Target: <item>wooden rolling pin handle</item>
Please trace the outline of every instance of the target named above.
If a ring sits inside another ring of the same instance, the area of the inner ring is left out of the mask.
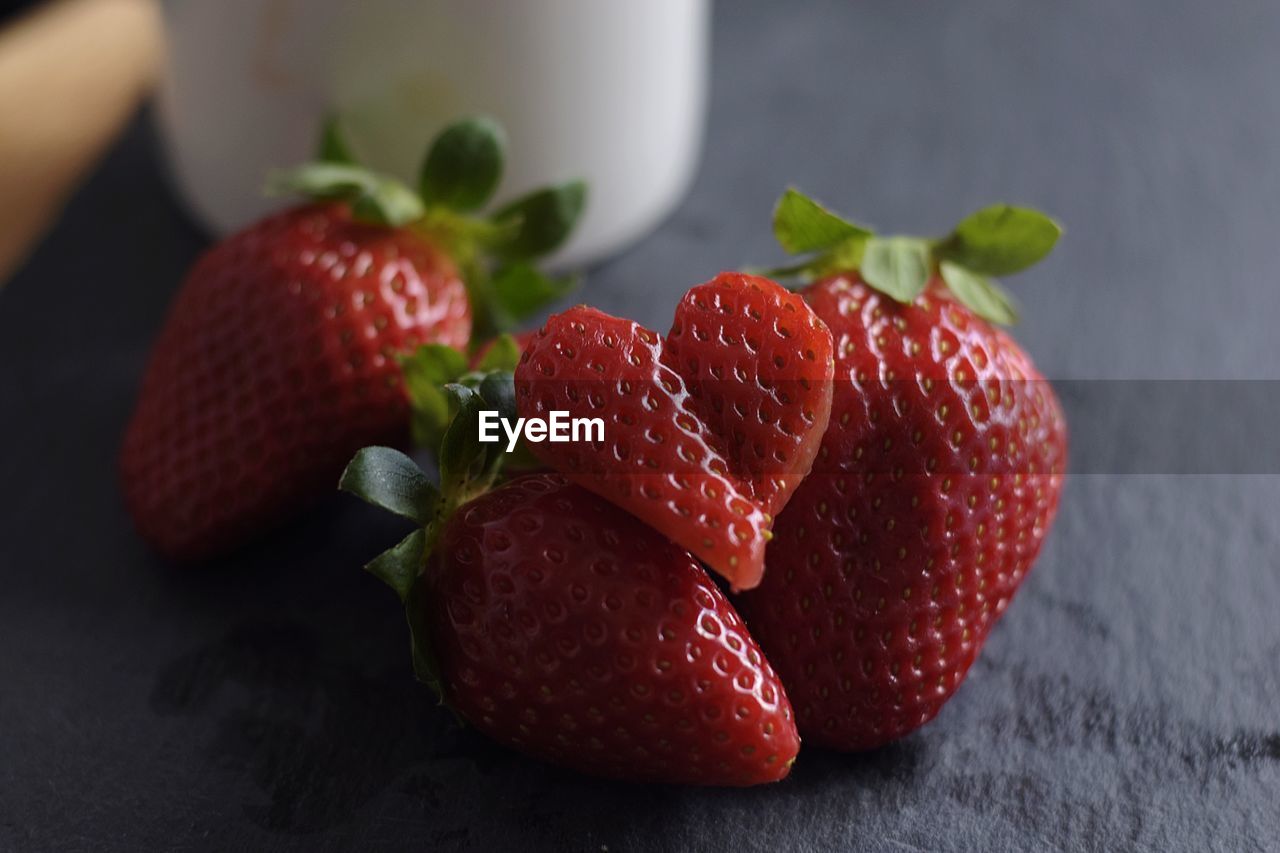
[[[0,32],[0,116],[5,116],[0,135],[0,284],[6,280],[58,214],[67,197],[116,136],[154,83],[161,54],[160,14],[155,0],[57,0],[43,5]]]

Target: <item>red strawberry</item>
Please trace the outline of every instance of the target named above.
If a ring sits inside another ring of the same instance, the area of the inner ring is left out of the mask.
[[[409,407],[397,358],[425,341],[465,348],[470,338],[473,308],[482,309],[481,324],[490,323],[510,280],[541,282],[524,263],[510,263],[493,276],[477,256],[481,242],[511,261],[543,253],[562,240],[582,199],[580,184],[532,195],[483,222],[461,216],[485,200],[500,175],[500,140],[490,122],[470,120],[448,128],[434,144],[424,171],[422,199],[395,182],[346,163],[321,161],[287,176],[284,184],[323,199],[266,219],[216,245],[195,264],[179,292],[153,350],[120,456],[124,498],[140,532],[158,551],[174,559],[201,559],[224,552],[297,512],[328,491],[355,449],[370,443],[405,445],[409,438]],[[562,196],[564,209],[547,216],[548,198]],[[552,227],[531,237],[530,225]],[[486,298],[474,304],[467,287]]]
[[[831,336],[800,298],[767,279],[736,273],[724,273],[686,293],[666,340],[636,324],[581,306],[554,316],[528,345],[515,374],[519,415],[545,418],[553,411],[604,419],[604,442],[531,444],[530,449],[545,463],[630,512],[699,557],[741,590],[759,583],[772,520],[810,469],[829,415],[832,371]]]
[[[494,739],[527,754],[589,774],[636,781],[739,786],[779,780],[787,774],[800,744],[784,690],[724,595],[692,556],[631,516],[557,475],[527,475],[455,507],[459,499],[436,493],[410,460],[392,449],[368,448],[356,456],[343,478],[343,488],[426,525],[368,567],[401,594],[413,633],[416,669],[464,719]],[[493,473],[481,474],[481,484],[450,478],[449,471],[493,467],[476,454],[456,461],[447,450],[442,453],[443,482],[456,484],[465,495],[483,489]],[[474,441],[474,413],[480,397],[462,390],[462,427],[443,440]]]
[[[782,779],[800,745],[784,690],[731,606],[694,558],[636,519],[556,475],[528,475],[464,506],[441,536],[437,560],[427,572],[428,617],[447,695],[461,715],[487,734],[531,754],[596,775],[666,782],[745,785]]]
[[[451,259],[411,233],[353,221],[346,204],[318,204],[297,208],[259,223],[215,246],[192,269],[157,340],[123,447],[121,463],[126,500],[142,535],[160,551],[173,558],[200,558],[238,543],[325,493],[353,448],[372,442],[401,445],[408,439],[409,410],[395,357],[427,339],[464,347],[470,334],[471,312],[465,288]]]
[[[1005,319],[966,287],[972,277],[1000,304],[1009,304],[985,273],[1015,271],[1048,251],[1058,233],[1051,221],[1027,211],[996,207],[968,219],[953,236],[927,249],[919,268],[929,277],[885,281],[885,268],[912,269],[911,259],[877,266],[885,241],[853,231],[814,263],[817,269],[861,255],[860,270],[829,274],[804,292],[811,307],[831,328],[836,345],[836,381],[831,420],[815,467],[777,522],[764,583],[742,599],[743,614],[790,691],[802,735],[811,743],[847,750],[869,749],[901,737],[932,719],[960,684],[996,620],[1004,611],[1040,550],[1056,512],[1066,451],[1066,424],[1053,391],[1014,340],[975,312]],[[886,290],[905,295],[905,304],[885,294]]]

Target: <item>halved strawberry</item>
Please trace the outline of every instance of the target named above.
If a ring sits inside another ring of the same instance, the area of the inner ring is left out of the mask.
[[[766,278],[738,273],[725,273],[689,291],[679,305],[667,339],[639,325],[581,305],[553,317],[528,345],[516,371],[517,404],[522,418],[546,418],[555,411],[604,421],[604,440],[587,443],[534,443],[529,448],[545,463],[640,518],[700,558],[741,590],[758,585],[773,518],[809,471],[829,417],[833,365],[831,335],[800,298]]]

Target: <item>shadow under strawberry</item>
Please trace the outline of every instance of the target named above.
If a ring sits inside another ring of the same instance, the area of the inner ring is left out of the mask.
[[[421,839],[432,847],[465,846],[475,822],[458,811],[459,791],[487,795],[471,807],[544,838],[558,837],[575,824],[585,832],[623,832],[628,818],[603,807],[608,802],[626,802],[628,814],[642,825],[662,820],[662,815],[680,807],[684,789],[591,779],[521,756],[461,724],[397,666],[373,673],[350,661],[323,634],[295,621],[250,619],[212,643],[179,656],[159,673],[149,701],[156,714],[211,720],[201,752],[215,771],[238,777],[253,787],[240,809],[249,821],[270,833],[305,834],[339,827],[369,802],[390,791],[401,796],[393,808],[414,803],[410,817],[428,822]],[[598,826],[584,824],[574,805],[588,802],[600,807],[590,811],[610,818]],[[401,640],[402,626],[389,624]]]
[[[291,832],[317,831],[336,824],[385,787],[410,764],[427,756],[430,743],[454,726],[447,713],[433,709],[431,700],[393,671],[373,676],[330,655],[320,635],[297,622],[245,622],[211,645],[184,654],[161,671],[151,695],[151,708],[161,714],[213,717],[214,731],[203,752],[218,769],[247,775],[263,796],[244,803],[244,815],[264,829]]]

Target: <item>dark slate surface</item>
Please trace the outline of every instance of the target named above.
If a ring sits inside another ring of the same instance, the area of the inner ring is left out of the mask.
[[[1196,417],[1150,417],[1131,404],[1118,423],[1085,406],[1075,420],[1077,466],[1046,552],[963,688],[934,724],[897,746],[860,758],[805,751],[790,781],[763,790],[701,791],[600,784],[529,762],[456,729],[409,676],[404,631],[389,595],[356,567],[395,532],[371,512],[338,502],[235,560],[198,572],[174,573],[150,557],[130,531],[113,482],[113,456],[148,344],[176,279],[203,242],[171,205],[156,168],[150,136],[139,124],[110,156],[27,267],[0,295],[0,475],[6,487],[0,530],[0,849],[51,850],[167,848],[541,850],[1098,848],[1251,850],[1280,845],[1280,467],[1203,464],[1180,466],[1176,447],[1239,444],[1245,410],[1225,402]],[[859,2],[790,4],[734,1],[719,6],[708,153],[692,195],[661,231],[591,276],[590,300],[663,329],[678,293],[722,266],[772,259],[766,211],[782,184],[792,180],[886,228],[939,230],[968,209],[997,197],[1034,203],[1059,214],[1071,230],[1055,258],[1017,283],[1028,317],[1018,332],[1050,377],[1079,380],[1275,378],[1280,355],[1275,257],[1280,187],[1280,4],[1257,2]],[[1173,452],[1132,469],[1125,465],[1153,430]],[[1270,401],[1274,387],[1243,384]]]

